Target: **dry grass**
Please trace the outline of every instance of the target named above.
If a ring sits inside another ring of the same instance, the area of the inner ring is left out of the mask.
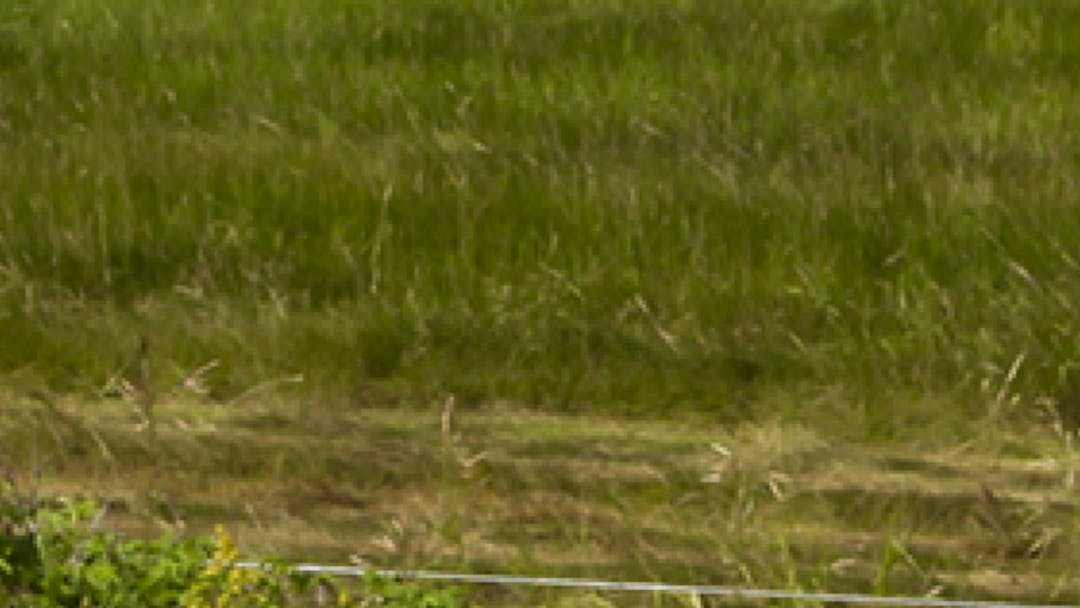
[[[1070,573],[1080,551],[1071,472],[1080,461],[1052,432],[1007,432],[962,446],[839,443],[803,425],[768,422],[728,425],[627,420],[533,413],[505,405],[448,412],[441,403],[430,408],[374,408],[350,412],[315,409],[280,401],[224,404],[174,399],[157,403],[156,435],[146,435],[138,412],[122,401],[76,403],[6,402],[0,441],[21,470],[40,470],[45,492],[91,493],[108,501],[114,527],[145,536],[169,529],[198,533],[221,521],[230,526],[250,553],[329,562],[355,561],[389,567],[423,567],[841,590],[1061,601],[1080,597]]]

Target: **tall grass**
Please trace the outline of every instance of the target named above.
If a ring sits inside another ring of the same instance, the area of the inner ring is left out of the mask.
[[[94,392],[123,365],[141,333],[150,337],[161,383],[218,358],[211,392],[224,398],[266,380],[304,372],[311,394],[348,401],[374,390],[454,393],[466,402],[506,398],[542,406],[660,413],[690,408],[736,419],[778,409],[809,418],[838,415],[869,433],[891,433],[917,420],[1026,415],[1045,406],[1068,422],[1080,416],[1080,202],[1079,198],[1080,6],[1062,0],[953,2],[561,0],[296,1],[31,0],[0,8],[0,363],[11,383],[27,380],[61,391]]]

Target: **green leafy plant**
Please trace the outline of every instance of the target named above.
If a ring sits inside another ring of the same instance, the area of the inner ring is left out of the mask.
[[[20,494],[9,480],[0,487],[0,602],[14,608],[169,608],[281,608],[310,605],[317,598],[333,597],[338,608],[374,606],[396,607],[456,608],[464,604],[460,591],[453,588],[428,589],[415,584],[368,576],[355,595],[337,587],[327,578],[299,572],[282,563],[270,562],[254,567],[242,564],[235,541],[221,525],[212,538],[182,539],[170,534],[151,540],[125,540],[100,528],[104,509],[93,500],[62,498],[46,501]]]
[[[4,531],[0,547],[0,579],[3,583],[2,598],[6,605],[32,607],[105,606],[124,608],[176,606],[205,564],[213,546],[209,539],[180,539],[168,534],[152,541],[124,540],[99,528],[104,510],[92,500],[62,498],[46,501],[19,494],[12,483],[5,481],[0,496],[0,515]]]

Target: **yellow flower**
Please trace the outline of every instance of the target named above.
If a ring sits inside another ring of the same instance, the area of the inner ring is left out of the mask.
[[[218,562],[223,562],[229,564],[235,563],[239,557],[239,553],[234,540],[225,528],[219,524],[215,529],[215,534],[217,545],[213,559]]]

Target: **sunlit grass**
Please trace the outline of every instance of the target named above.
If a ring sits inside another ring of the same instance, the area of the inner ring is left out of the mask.
[[[545,0],[275,1],[34,0],[0,6],[0,390],[10,458],[62,489],[92,488],[116,499],[118,525],[149,532],[177,521],[235,523],[246,546],[297,557],[346,559],[351,551],[388,565],[417,565],[921,593],[938,586],[990,596],[1074,594],[1073,432],[1080,421],[1080,165],[1080,7],[1064,0],[1007,1]],[[452,399],[462,417],[456,434],[440,432],[437,409]]]
[[[0,424],[0,438],[22,485],[38,484],[42,493],[91,494],[106,502],[109,524],[129,534],[204,533],[220,522],[233,531],[248,555],[380,566],[756,586],[794,589],[1065,601],[1076,601],[1080,588],[1071,574],[1077,551],[1074,472],[1080,461],[1074,451],[1038,433],[1002,433],[961,446],[936,438],[891,445],[837,444],[808,426],[777,421],[723,425],[708,422],[638,421],[538,413],[507,406],[447,414],[445,408],[318,409],[276,400],[244,405],[203,405],[183,399],[159,403],[156,433],[150,438],[140,427],[135,404],[121,402],[14,401]],[[544,594],[502,589],[485,591],[485,605],[540,605]],[[38,482],[26,472],[47,472]]]
[[[303,373],[310,391],[348,396],[385,380],[426,393],[452,392],[469,401],[509,398],[549,407],[652,412],[692,408],[740,419],[774,393],[840,397],[833,414],[858,415],[860,433],[888,435],[909,426],[899,404],[947,395],[957,419],[1055,409],[1071,421],[1076,403],[1077,259],[1075,57],[1080,15],[1069,3],[939,3],[653,2],[464,2],[167,3],[111,1],[20,3],[0,12],[0,285],[3,370],[26,367],[53,389],[94,392],[144,333],[160,366],[185,368],[222,360],[211,381],[223,396],[269,378]]]

